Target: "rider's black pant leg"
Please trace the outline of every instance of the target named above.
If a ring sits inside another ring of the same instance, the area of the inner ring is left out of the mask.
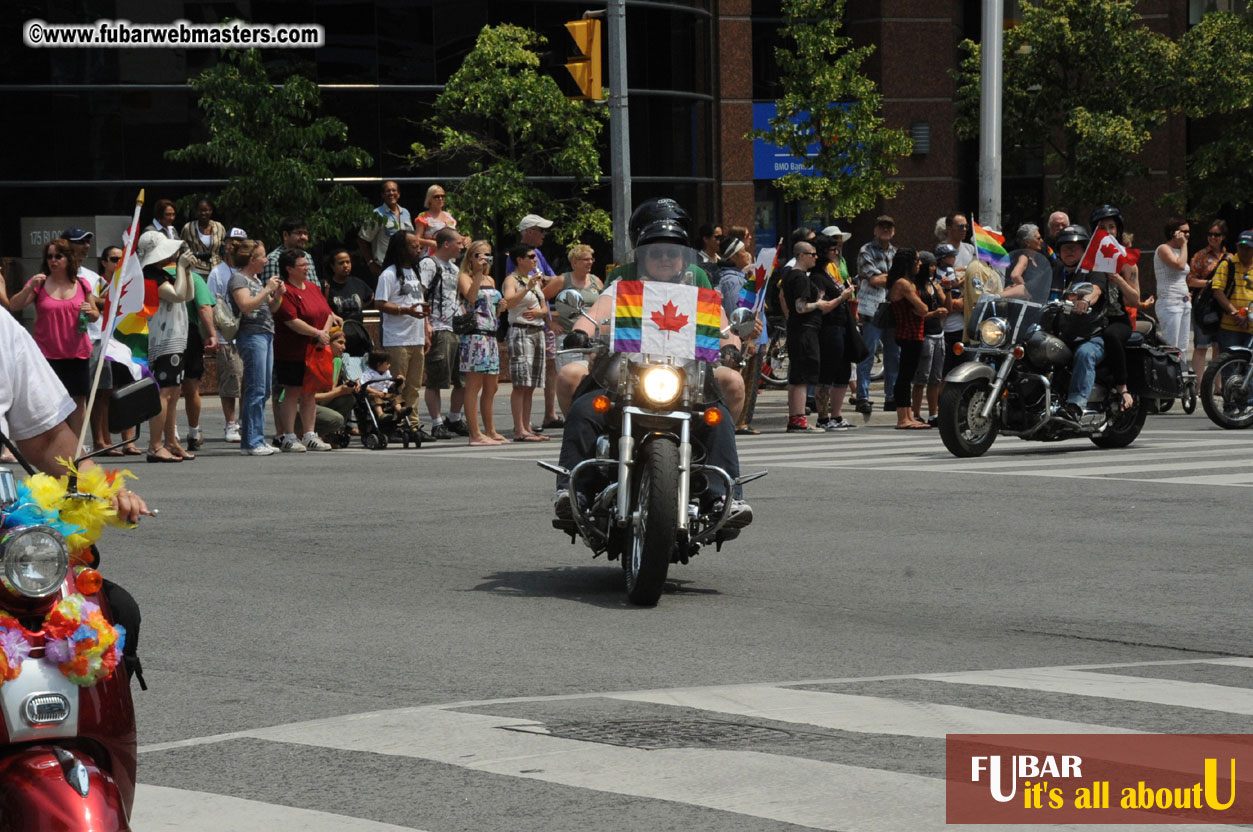
[[[563,467],[570,470],[581,461],[592,458],[595,454],[596,438],[606,431],[607,424],[605,415],[596,413],[593,407],[593,401],[596,395],[602,391],[594,389],[576,398],[566,416],[566,424],[563,432],[559,463]],[[569,478],[560,475],[557,479],[557,488],[568,488]]]

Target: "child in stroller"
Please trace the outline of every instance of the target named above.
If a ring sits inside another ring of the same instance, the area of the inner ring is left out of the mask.
[[[355,414],[363,445],[371,449],[387,448],[388,442],[401,441],[403,447],[408,448],[411,442],[416,447],[421,447],[422,441],[418,432],[411,424],[412,408],[403,405],[399,393],[404,381],[403,377],[393,377],[390,372],[390,359],[385,352],[372,351],[367,358],[367,367],[359,379],[356,394]]]

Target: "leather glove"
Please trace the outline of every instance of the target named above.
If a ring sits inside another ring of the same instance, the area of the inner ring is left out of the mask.
[[[579,349],[588,347],[590,342],[588,334],[579,330],[573,330],[565,336],[562,346],[563,349]]]

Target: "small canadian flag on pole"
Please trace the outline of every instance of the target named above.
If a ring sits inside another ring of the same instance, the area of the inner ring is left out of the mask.
[[[1135,265],[1138,261],[1140,254],[1138,249],[1127,250],[1117,239],[1103,229],[1099,229],[1090,241],[1080,265],[1081,270],[1106,273],[1118,274],[1124,265]]]

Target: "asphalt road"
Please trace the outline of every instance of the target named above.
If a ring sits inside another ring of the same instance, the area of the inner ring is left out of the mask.
[[[106,537],[104,571],[135,594],[144,611],[141,650],[151,690],[136,694],[141,747],[136,829],[469,830],[915,830],[943,825],[944,733],[1092,731],[1253,732],[1253,667],[1246,621],[1251,576],[1243,534],[1253,476],[1253,434],[1220,431],[1199,414],[1152,416],[1139,442],[1123,451],[1103,451],[1082,440],[1047,445],[1003,438],[979,461],[950,458],[934,432],[896,433],[884,413],[849,434],[784,435],[782,393],[770,393],[760,406],[763,435],[741,442],[742,468],[771,472],[747,489],[758,520],[737,542],[676,567],[656,609],[634,609],[623,599],[621,571],[549,528],[552,479],[533,459],[556,459],[559,441],[471,450],[463,439],[422,448],[245,458],[222,442],[215,400],[205,401],[209,441],[195,463],[135,466],[138,489],[163,513],[138,531]]]

